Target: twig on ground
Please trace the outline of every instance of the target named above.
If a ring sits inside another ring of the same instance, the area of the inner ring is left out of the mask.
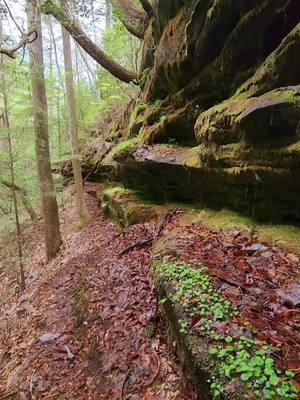
[[[132,372],[132,371],[130,368],[127,372],[123,381],[121,391],[121,395],[120,400],[124,400],[125,388],[126,383],[128,380]]]
[[[243,286],[240,284],[222,276],[221,276],[214,272],[209,271],[209,275],[213,277],[215,277],[228,284],[234,286],[238,287],[240,289],[244,289],[242,290],[247,291],[247,289]]]
[[[154,241],[154,237],[152,237],[145,240],[139,241],[131,245],[130,245],[118,254],[118,256],[121,256],[125,254],[129,251],[137,247],[141,247],[145,245],[149,245]]]
[[[145,240],[141,240],[131,245],[130,245],[119,253],[118,256],[121,256],[125,254],[129,251],[137,247],[141,247],[143,246],[152,244],[154,240],[158,238],[162,233],[165,226],[179,210],[177,208],[173,210],[168,212],[164,217],[155,235]]]
[[[159,375],[161,365],[159,357],[155,351],[153,351],[153,355],[154,353],[157,361],[157,368],[155,374],[153,376],[143,387],[145,389],[151,386],[154,382],[158,376],[158,373]]]
[[[3,400],[15,395],[17,395],[17,392],[10,392],[6,394],[5,394],[0,397],[0,400]]]
[[[42,399],[44,400],[49,399],[53,397],[57,396],[61,393],[58,392],[55,392],[55,393],[47,395],[47,396]]]

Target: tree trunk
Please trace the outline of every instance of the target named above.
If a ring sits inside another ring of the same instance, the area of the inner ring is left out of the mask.
[[[105,54],[85,33],[76,19],[73,19],[66,7],[61,7],[54,3],[53,0],[44,0],[42,3],[42,8],[43,12],[52,14],[71,35],[76,42],[96,61],[105,69],[118,79],[126,83],[137,82],[138,76],[136,72],[127,70]]]
[[[73,78],[72,56],[71,52],[70,35],[63,26],[62,28],[64,58],[65,70],[66,92],[68,110],[69,132],[72,150],[72,162],[75,186],[77,211],[79,216],[81,226],[84,226],[90,222],[91,218],[87,208],[84,196],[83,182],[81,170],[80,151],[80,147],[78,135],[78,122],[77,117],[75,96]]]
[[[95,96],[98,101],[102,100],[101,99],[101,90],[100,85],[97,81],[100,75],[101,68],[99,64],[97,62],[95,72],[92,73],[94,86],[95,88]],[[97,35],[96,18],[94,6],[94,0],[90,0],[90,5],[92,20],[93,29],[94,41],[97,45],[98,40],[97,39]],[[84,58],[87,62],[87,59],[86,54]],[[81,56],[83,51],[81,47]],[[106,21],[106,27],[107,25],[107,19]],[[105,0],[108,1],[110,0]]]
[[[65,121],[65,117],[64,113],[61,113],[61,91],[63,95],[64,104],[66,104],[65,93],[63,79],[61,69],[59,63],[58,53],[56,43],[53,27],[52,16],[50,16],[49,20],[50,40],[53,44],[54,56],[56,68],[58,74],[59,84],[56,90],[56,113],[57,117],[58,139],[58,147],[59,159],[61,159],[62,151],[62,129],[61,118]]]
[[[44,72],[43,49],[41,22],[41,15],[37,8],[36,0],[27,0],[27,18],[29,28],[35,22],[37,28],[38,38],[33,42],[28,45],[31,66],[30,73],[32,94],[34,121],[35,143],[38,176],[42,203],[42,209],[44,221],[44,225],[46,252],[47,260],[51,259],[56,255],[60,248],[61,244],[61,240],[57,202],[51,170],[49,144],[48,127],[47,103]]]
[[[106,18],[105,17],[106,23],[106,29],[110,29],[111,27],[111,0],[105,0],[106,10],[105,16]]]
[[[89,64],[86,54],[81,47],[77,44],[76,43],[76,48],[78,51],[84,64],[86,68],[87,75],[90,88],[92,88],[94,72]]]

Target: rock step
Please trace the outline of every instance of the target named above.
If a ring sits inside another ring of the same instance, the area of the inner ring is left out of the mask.
[[[298,152],[282,150],[279,164],[275,154],[266,152],[257,153],[257,163],[252,163],[247,162],[247,151],[227,155],[228,149],[224,149],[223,153],[213,154],[210,160],[203,160],[199,157],[198,148],[191,149],[181,148],[170,152],[166,155],[163,148],[161,156],[158,150],[159,146],[151,146],[147,148],[129,149],[118,161],[111,160],[101,164],[96,173],[90,177],[95,181],[107,180],[121,182],[124,186],[144,193],[151,199],[165,202],[172,201],[194,202],[203,207],[223,208],[227,207],[264,220],[300,221],[300,160]]]

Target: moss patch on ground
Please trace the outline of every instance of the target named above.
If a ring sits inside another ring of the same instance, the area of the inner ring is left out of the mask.
[[[263,240],[274,243],[280,247],[288,251],[300,253],[300,227],[289,225],[279,225],[260,223],[253,219],[254,218],[244,216],[239,213],[226,209],[218,211],[206,208],[199,211],[195,209],[189,211],[195,216],[195,222],[200,222],[210,227],[224,230],[239,229],[243,231],[256,231],[260,238]]]

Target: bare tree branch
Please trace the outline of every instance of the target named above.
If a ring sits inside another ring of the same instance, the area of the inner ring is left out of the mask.
[[[15,57],[16,59],[16,54],[15,54],[19,49],[23,48],[27,45],[25,44],[31,43],[38,38],[36,28],[34,23],[30,29],[29,29],[27,33],[25,33],[19,25],[12,12],[6,0],[2,0],[10,18],[20,33],[21,35],[20,41],[15,45],[11,47],[6,47],[2,46],[2,38],[0,38],[1,42],[0,50],[0,54],[4,54],[9,57],[14,59]]]
[[[13,59],[16,58],[16,52],[22,48],[23,48],[29,43],[31,43],[36,40],[38,36],[37,32],[35,28],[32,28],[29,32],[20,39],[19,43],[14,46],[10,48],[2,47],[0,47],[0,53],[5,55]]]
[[[125,27],[131,34],[140,39],[143,39],[145,32],[147,15],[141,10],[137,9],[135,5],[133,4],[131,0],[111,0],[114,8],[117,12],[117,16]]]
[[[24,36],[24,32],[23,31],[14,17],[14,15],[13,15],[7,2],[5,1],[7,0],[3,0],[3,2],[8,12],[10,17],[21,34],[23,36]]]
[[[138,75],[136,72],[128,70],[109,57],[87,36],[76,19],[72,17],[68,9],[64,7],[55,0],[43,0],[40,5],[43,13],[50,14],[61,23],[62,26],[70,33],[73,38],[93,59],[114,76],[120,80],[126,83],[132,82],[137,83]]]

